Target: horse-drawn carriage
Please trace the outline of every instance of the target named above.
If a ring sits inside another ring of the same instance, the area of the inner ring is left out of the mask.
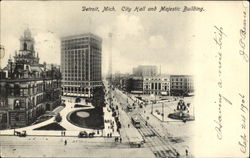
[[[81,138],[93,138],[95,134],[94,132],[88,133],[85,131],[81,131],[80,133],[79,131],[78,137]]]
[[[20,137],[26,137],[27,133],[26,135],[26,131],[18,132],[20,131],[14,131],[14,135],[16,135]]]

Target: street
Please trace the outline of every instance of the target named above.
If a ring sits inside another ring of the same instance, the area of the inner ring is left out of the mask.
[[[191,125],[194,124],[189,122],[185,124],[181,121],[175,122],[176,121],[170,122],[163,122],[151,114],[151,106],[149,105],[145,107],[140,108],[138,104],[128,96],[116,89],[117,90],[113,91],[115,97],[121,108],[125,110],[129,104],[131,105],[135,104],[135,109],[127,113],[129,117],[136,115],[139,120],[141,124],[141,128],[138,130],[142,136],[145,141],[145,146],[149,148],[153,152],[156,157],[175,157],[178,155],[182,156],[186,156],[186,150],[190,150],[189,140],[185,133],[176,132],[176,130],[181,131],[182,126],[184,126],[183,129],[189,129],[189,126],[193,126]],[[173,107],[164,109],[166,110],[170,110],[169,112],[173,111]],[[190,151],[188,156],[192,156],[191,155]]]
[[[45,137],[31,136],[22,138],[13,136],[0,136],[1,144],[0,142],[1,150],[1,157],[61,157],[114,157],[112,158],[121,157],[127,157],[127,156],[136,158],[137,157],[145,157],[144,154],[145,152],[148,156],[148,158],[152,158],[153,156],[150,151],[145,148],[139,148],[141,149],[133,148],[129,148],[127,144],[116,142],[114,142],[114,139],[100,137],[96,138],[87,138],[65,137]],[[67,145],[65,145],[65,140],[67,141]],[[35,144],[36,150],[33,149]]]

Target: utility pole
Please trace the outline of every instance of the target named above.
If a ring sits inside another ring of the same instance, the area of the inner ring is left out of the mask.
[[[153,104],[152,102],[151,110],[151,114],[153,114]]]
[[[164,102],[162,102],[162,121],[164,121]]]

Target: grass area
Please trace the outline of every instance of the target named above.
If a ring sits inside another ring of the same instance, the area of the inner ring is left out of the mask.
[[[88,109],[78,110],[71,113],[67,116],[68,121],[75,125],[83,128],[98,129],[104,129],[104,123],[103,114],[99,109],[95,108],[93,109]],[[89,113],[89,117],[84,117],[86,118],[80,117],[77,114],[77,112],[82,112],[80,111]]]
[[[34,129],[35,130],[56,130],[57,131],[66,130],[66,129],[57,123],[50,123],[50,124]]]

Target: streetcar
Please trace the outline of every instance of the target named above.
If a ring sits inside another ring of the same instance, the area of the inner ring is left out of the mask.
[[[138,118],[134,116],[132,116],[131,119],[132,123],[136,128],[140,128],[141,127],[140,122]]]

